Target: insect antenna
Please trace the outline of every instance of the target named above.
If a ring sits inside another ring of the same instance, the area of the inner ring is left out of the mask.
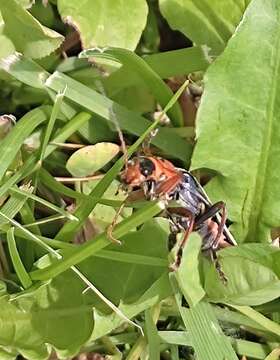
[[[112,104],[109,108],[109,117],[111,121],[111,124],[113,124],[114,129],[117,132],[120,143],[121,150],[124,156],[124,166],[126,171],[127,171],[128,163],[128,157],[126,145],[122,130],[121,129],[118,120],[114,111],[113,112]],[[105,89],[101,81],[96,79],[95,83],[99,91],[103,96],[107,96],[106,93]],[[95,64],[101,75],[104,75],[105,71],[102,67]]]

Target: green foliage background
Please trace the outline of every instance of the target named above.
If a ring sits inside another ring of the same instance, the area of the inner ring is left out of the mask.
[[[2,114],[14,114],[0,118],[0,277],[0,358],[10,360],[21,356],[33,360],[48,359],[55,354],[60,359],[69,359],[80,353],[106,355],[110,359],[172,359],[231,360],[243,355],[250,359],[278,359],[280,340],[279,313],[280,309],[279,248],[271,246],[271,240],[279,235],[279,159],[280,155],[279,96],[279,39],[280,5],[277,0],[218,0],[101,1],[54,0],[48,1],[0,0],[0,102]],[[161,216],[164,202],[139,202],[128,204],[118,219],[114,234],[122,242],[122,246],[110,243],[106,232],[125,196],[116,192],[119,183],[116,179],[124,164],[117,128],[125,134],[129,156],[133,155],[154,127],[160,128],[157,136],[152,139],[155,153],[172,160],[176,165],[194,170],[203,180],[207,179],[206,190],[213,202],[223,200],[227,205],[230,228],[239,245],[219,251],[219,260],[228,279],[227,286],[222,284],[212,263],[200,253],[201,239],[194,233],[185,247],[180,270],[170,275],[168,268],[173,256],[168,250],[169,223]],[[186,78],[203,92],[196,116],[185,111],[181,100],[191,96],[190,86],[186,89]],[[152,116],[160,107],[170,123],[164,126]]]

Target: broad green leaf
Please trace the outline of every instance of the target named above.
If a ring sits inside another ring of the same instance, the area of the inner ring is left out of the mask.
[[[121,304],[120,307],[121,311],[128,317],[130,318],[134,316],[156,304],[160,301],[172,295],[172,290],[169,283],[168,275],[165,272],[158,280],[154,282],[152,286],[135,302],[130,304]],[[105,315],[95,310],[94,317],[95,320],[94,329],[90,339],[91,342],[107,334],[119,326],[120,326],[123,321],[113,313],[109,315]]]
[[[87,305],[85,297],[82,293],[84,286],[78,278],[70,271],[68,271],[50,282],[13,297],[13,302],[8,295],[1,296],[0,301],[1,305],[0,320],[2,330],[0,336],[0,345],[5,346],[10,346],[31,360],[39,360],[47,359],[49,355],[48,343],[60,350],[64,350],[66,356],[70,357],[77,352],[82,344],[87,340],[91,333],[93,328],[93,319],[91,306]],[[78,333],[75,329],[79,329]]]
[[[35,2],[35,0],[16,0],[17,2],[18,3],[23,7],[28,9],[29,8],[33,7],[32,6]]]
[[[248,1],[246,0],[205,0],[201,1],[189,0],[160,0],[159,3],[161,12],[173,29],[181,31],[184,35],[193,41],[197,45],[206,45],[212,49],[217,53],[221,52],[225,47],[228,40],[234,32],[236,27],[240,20],[246,8]]]
[[[201,237],[197,234],[192,234],[188,240],[184,248],[181,263],[179,268],[177,272],[179,286],[185,297],[187,301],[190,306],[194,306],[204,297],[205,293],[201,285],[199,270],[199,256],[201,249]]]
[[[4,32],[11,40],[15,46],[16,50],[31,58],[41,58],[48,55],[59,47],[63,40],[63,36],[54,31],[43,26],[27,11],[19,4],[14,0],[0,0],[0,8],[5,24]]]
[[[89,216],[89,220],[97,232],[105,231],[115,218],[117,209],[111,206],[107,206],[99,202]],[[106,190],[103,196],[106,200],[111,200],[116,201],[118,200],[120,204],[126,199],[127,195],[121,191],[118,191],[120,184],[117,180],[113,180],[113,181],[110,185]],[[89,195],[95,187],[99,183],[100,179],[90,181],[83,183],[82,188],[84,194]],[[131,208],[125,208],[119,217],[117,222],[121,221],[124,218],[131,215]],[[121,206],[119,204],[118,208]]]
[[[106,232],[94,237],[87,242],[80,246],[73,252],[69,256],[65,256],[62,260],[56,262],[46,268],[33,271],[30,275],[33,280],[47,280],[54,277],[68,269],[72,266],[79,263],[110,244],[110,241],[107,236]],[[161,201],[149,203],[138,210],[120,223],[116,225],[113,235],[118,238],[123,236],[136,227],[146,222],[159,213],[164,209],[164,203]],[[63,236],[67,236],[67,232],[65,232]]]
[[[69,172],[74,176],[78,176],[80,177],[92,175],[97,171],[101,169],[116,156],[119,152],[119,146],[113,143],[106,142],[103,142],[93,145],[86,146],[74,152],[67,162],[66,167]]]
[[[270,229],[280,225],[280,195],[279,188],[280,170],[279,166],[280,158],[279,140],[280,136],[280,80],[280,45],[279,41],[280,31],[280,4],[278,0],[254,0],[250,4],[238,29],[223,53],[207,71],[205,89],[198,115],[197,124],[197,142],[192,161],[192,168],[208,168],[217,172],[217,176],[206,186],[212,201],[223,200],[227,204],[230,218],[234,223],[232,227],[237,241],[266,242],[270,237]]]
[[[15,52],[15,48],[12,42],[8,37],[4,35],[0,35],[1,50],[0,51],[0,58],[3,58]]]
[[[80,2],[76,0],[58,0],[58,10],[64,21],[73,26],[79,31],[84,49],[95,46],[116,46],[134,50],[139,42],[141,35],[146,23],[148,8],[145,0],[136,0],[123,2],[122,0],[114,0],[113,2],[109,0],[104,0],[94,1],[88,0]],[[129,21],[126,20],[129,13]]]
[[[81,271],[85,274],[106,297],[117,304],[121,301],[124,303],[131,303],[137,301],[152,285],[157,280],[168,271],[167,267],[150,266],[141,264],[120,262],[117,257],[119,253],[147,256],[166,259],[168,254],[167,246],[168,230],[168,224],[166,220],[158,218],[147,222],[139,230],[131,232],[121,238],[122,245],[113,244],[105,248],[112,252],[116,251],[115,260],[95,257],[81,263],[79,267]],[[100,302],[100,299],[96,298],[96,302],[103,306],[105,305]],[[89,294],[90,298],[94,298],[93,294]],[[153,235],[152,240],[150,236],[151,232]]]
[[[218,258],[224,272],[228,280],[226,285],[222,283],[213,264],[207,259],[204,260],[204,273],[205,281],[204,288],[210,301],[250,306],[262,304],[272,300],[280,296],[280,283],[275,266],[275,256],[280,252],[268,245],[264,246],[260,244],[247,244],[234,247],[228,248],[218,253]]]

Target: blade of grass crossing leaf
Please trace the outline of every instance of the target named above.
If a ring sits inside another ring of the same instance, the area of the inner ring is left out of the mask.
[[[209,51],[206,46],[194,46],[196,47],[186,48],[175,50],[157,53],[149,55],[145,55],[144,59],[154,71],[158,73],[164,79],[180,75],[186,75],[196,71],[202,71],[207,69],[212,60],[208,53]]]
[[[113,110],[121,128],[135,135],[140,136],[149,126],[149,121],[145,118],[133,112],[103,96],[95,91],[61,73],[56,72],[46,80],[45,85],[49,88],[58,92],[63,90],[67,86],[65,97],[75,102],[110,122],[110,109]],[[164,128],[160,128],[158,134],[152,141],[152,143],[169,154],[186,161],[191,154],[192,146],[175,134],[168,131]]]
[[[61,194],[63,194],[77,200],[86,200],[88,196],[84,194],[76,191],[66,186],[59,182],[50,175],[45,169],[41,168],[39,176],[42,183],[49,188]],[[122,201],[106,199],[98,199],[98,203],[112,207],[120,208]]]
[[[77,264],[105,247],[111,243],[107,237],[107,233],[102,233],[77,248],[75,252],[69,255],[64,257],[63,261],[58,262],[47,267],[43,269],[36,270],[31,273],[31,278],[35,280],[46,280],[55,276],[66,270],[71,266]],[[145,206],[136,212],[132,215],[116,225],[113,235],[117,238],[119,238],[124,235],[131,230],[140,225],[144,223],[151,218],[161,212],[164,208],[164,203],[160,201],[155,203],[149,203]]]
[[[92,115],[85,112],[80,112],[73,117],[62,127],[51,141],[51,142],[56,143],[63,143],[73,134],[77,131],[86,123],[91,119]],[[57,146],[51,143],[47,146],[46,150],[44,158],[45,158],[51,154],[57,147]]]
[[[115,251],[106,250],[102,250],[97,253],[94,256],[102,258],[109,259],[117,261],[131,263],[136,264],[140,264],[150,266],[167,267],[168,265],[168,261],[164,259],[154,257],[144,256],[136,254],[119,252]]]
[[[24,227],[27,228],[34,227],[38,227],[38,225],[46,224],[48,223],[55,222],[55,221],[64,219],[66,217],[63,215],[53,215],[39,220],[38,221],[34,221],[30,223],[25,223]]]
[[[226,304],[229,306],[237,310],[251,319],[260,325],[267,330],[275,334],[280,337],[280,325],[266,317],[252,308],[248,306],[241,306],[229,304]]]
[[[206,70],[212,61],[211,57],[209,56],[207,47],[202,46],[187,48],[163,52],[144,56],[143,59],[161,78],[166,79],[171,77],[189,74],[193,72]],[[106,88],[109,89],[112,94],[116,93],[122,89],[130,86],[134,86],[136,83],[141,81],[138,75],[133,73],[123,65],[119,70],[115,71],[108,77],[104,78],[103,82]],[[61,71],[63,70],[59,69],[57,70]]]
[[[2,207],[1,210],[4,214],[10,218],[13,218],[21,209],[26,201],[28,197],[27,195],[30,193],[26,192],[26,194],[21,194],[23,193],[12,195]],[[5,224],[9,222],[8,221],[2,218],[0,218],[0,227]]]
[[[75,272],[79,277],[87,286],[89,288],[94,291],[97,295],[99,297],[105,302],[107,306],[113,310],[116,314],[129,323],[134,326],[138,328],[141,332],[143,334],[142,328],[129,319],[111,302],[94,286],[92,282],[89,281],[82,272],[73,265],[69,267]],[[46,250],[60,260],[63,258],[61,254],[45,243],[37,236],[32,233],[26,229],[19,223],[13,219],[8,218],[7,216],[0,211],[0,217],[3,217],[16,227],[22,230],[26,234],[28,235],[30,239]]]
[[[165,107],[163,111],[163,113],[169,112],[167,111],[172,108],[177,101],[178,99],[182,94],[184,90],[185,90],[189,83],[189,80],[186,80],[180,87],[172,97]]]
[[[25,58],[18,54],[0,60],[0,68],[24,83],[35,87],[44,88],[42,82],[52,90],[58,92],[64,90],[67,84],[67,89],[65,97],[70,99],[102,117],[110,122],[109,109],[112,107],[117,116],[121,128],[135,135],[140,136],[149,125],[149,121],[145,118],[104,97],[88,87],[78,82],[63,74],[56,72],[51,76],[33,61]],[[167,153],[188,163],[189,164],[193,146],[185,141],[179,136],[173,133],[170,133],[168,129],[161,128],[156,136],[151,142]],[[75,113],[71,107],[67,106],[68,110],[74,115]]]
[[[25,289],[31,286],[32,282],[27,272],[24,267],[17,249],[16,243],[14,235],[14,229],[13,227],[8,230],[7,235],[8,246],[10,255],[13,265],[13,266],[18,277],[22,284],[22,285]]]
[[[55,101],[52,110],[49,122],[48,122],[44,136],[40,155],[40,161],[42,162],[45,156],[46,149],[50,139],[55,123],[56,120],[61,107],[61,103],[62,103],[66,88],[62,93],[57,93]]]
[[[181,298],[178,292],[178,286],[174,274],[170,274],[170,279],[173,289],[174,287],[176,301],[183,321],[187,329],[190,333],[191,340],[198,360],[236,360],[238,359],[229,341],[222,332],[217,319],[215,316],[210,304],[202,301],[192,308],[188,309],[181,306]]]
[[[46,250],[46,251],[56,255],[57,254],[60,258],[63,257],[59,254],[48,245],[43,242],[38,236],[33,234],[33,233],[26,229],[18,222],[12,218],[11,218],[1,211],[0,212],[0,218],[2,217],[10,223],[16,228],[20,229],[22,232],[26,234],[28,239],[34,242]]]
[[[73,266],[70,267],[88,287],[86,290],[90,289],[110,308],[121,318],[132,325],[138,328],[143,336],[144,336],[143,331],[140,325],[137,324],[132,321],[122,313],[122,311],[106,298],[86,277],[77,267]]]
[[[39,203],[40,203],[48,208],[53,210],[58,213],[71,220],[78,221],[78,219],[73,215],[69,213],[63,209],[55,205],[44,199],[43,199],[36,195],[31,193],[28,193],[25,191],[14,187],[10,189],[11,192],[20,193],[25,195],[29,198]]]
[[[0,197],[4,195],[9,189],[11,187],[15,184],[21,179],[27,176],[39,168],[39,164],[36,160],[36,156],[33,154],[28,158],[20,169],[0,187]],[[91,118],[91,115],[83,112],[77,115],[72,119],[60,130],[58,134],[54,139],[55,142],[63,142],[77,130],[80,126]],[[45,157],[51,154],[57,147],[57,146],[51,144],[47,146],[46,151]],[[48,118],[46,116],[45,120]]]
[[[279,360],[280,356],[280,348],[276,348],[278,349],[274,349],[264,360]]]
[[[147,341],[149,355],[149,359],[160,360],[160,338],[159,338],[157,329],[155,323],[157,322],[160,310],[160,309],[159,305],[157,305],[152,308],[146,310],[145,313],[145,325]]]
[[[31,155],[17,172],[0,186],[0,197],[4,195],[9,189],[21,179],[25,177],[35,170],[37,168],[36,157]]]
[[[137,73],[146,84],[147,85],[157,101],[159,102],[162,107],[165,107],[169,100],[172,95],[172,91],[164,82],[159,76],[144,60],[133,52],[126,49],[115,48],[114,47],[101,49],[97,48],[84,50],[80,55],[80,57],[89,57],[106,58],[115,61],[119,62],[129,68],[133,74],[133,72]],[[182,113],[178,103],[176,105],[174,102],[174,107],[167,110],[174,126],[182,126],[183,122]]]
[[[136,141],[133,145],[131,145],[127,151],[127,154],[122,156],[112,167],[106,174],[103,178],[92,191],[88,196],[88,199],[82,201],[77,209],[74,214],[81,221],[75,224],[69,222],[64,225],[57,235],[56,238],[61,240],[70,241],[73,234],[81,228],[86,218],[87,218],[98,202],[97,198],[100,199],[113,180],[119,173],[124,163],[125,159],[130,157],[137,149],[145,139],[157,126],[161,119],[161,115],[159,118],[150,125],[141,135]],[[163,110],[161,114],[166,114],[166,109],[170,108],[174,103],[174,99],[178,98],[188,84],[187,80],[173,96]]]

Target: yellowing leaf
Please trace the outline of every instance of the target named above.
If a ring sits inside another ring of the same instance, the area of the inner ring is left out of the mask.
[[[76,151],[69,159],[66,166],[68,171],[74,176],[82,177],[94,174],[95,172],[103,167],[117,155],[119,151],[119,146],[115,144],[111,143],[106,143],[105,142],[92,145],[90,145],[82,148]]]

